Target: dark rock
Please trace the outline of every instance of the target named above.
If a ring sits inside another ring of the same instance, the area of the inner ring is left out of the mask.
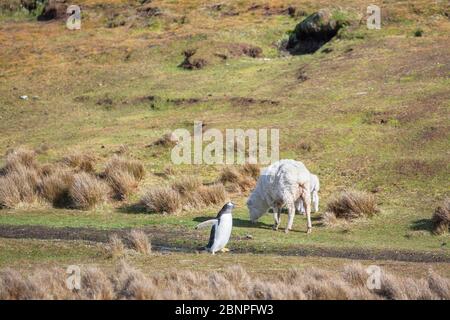
[[[62,19],[66,17],[66,11],[68,7],[68,5],[65,0],[49,0],[45,6],[42,13],[37,17],[38,21],[46,21],[58,19]]]
[[[306,54],[313,53],[333,38],[342,27],[350,22],[335,19],[329,10],[322,9],[306,18],[296,26],[294,31],[290,36],[286,48],[291,54]]]

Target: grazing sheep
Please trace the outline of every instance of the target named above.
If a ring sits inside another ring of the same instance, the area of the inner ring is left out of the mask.
[[[317,175],[311,174],[310,177],[310,186],[311,190],[310,191],[312,198],[312,204],[314,209],[314,213],[319,211],[319,197],[318,193],[320,190],[320,184],[319,179]],[[302,200],[298,204],[297,210],[303,214],[305,214],[305,211]]]
[[[295,213],[295,209],[302,200],[305,204],[307,219],[307,232],[310,233],[312,228],[310,215],[311,207],[310,178],[310,173],[302,162],[291,160],[280,160],[266,168],[258,179],[256,187],[250,196],[247,202],[251,221],[254,222],[267,212],[270,207],[274,208],[273,213],[275,223],[272,229],[277,230],[279,226],[282,207],[286,206],[288,210],[288,223],[285,231],[287,234],[292,227]]]

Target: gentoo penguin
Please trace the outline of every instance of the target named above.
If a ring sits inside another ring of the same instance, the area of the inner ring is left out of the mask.
[[[227,202],[218,213],[215,219],[211,219],[201,223],[196,226],[196,229],[212,226],[211,229],[209,241],[205,249],[213,254],[218,251],[224,252],[229,251],[225,246],[229,241],[232,229],[232,209],[236,206],[231,202]]]

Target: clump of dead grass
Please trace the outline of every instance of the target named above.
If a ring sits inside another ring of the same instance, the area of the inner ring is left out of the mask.
[[[172,185],[172,188],[181,195],[185,195],[191,192],[193,192],[197,190],[201,185],[202,187],[202,179],[196,176],[183,176],[175,181]]]
[[[139,253],[147,255],[151,253],[151,243],[146,233],[140,230],[132,230],[130,233],[130,240],[134,249]]]
[[[123,243],[121,238],[116,234],[114,234],[109,237],[109,241],[106,248],[108,253],[109,257],[114,258],[119,258],[124,256],[125,254],[125,247]]]
[[[73,182],[69,189],[69,194],[73,207],[77,209],[86,210],[92,209],[106,202],[109,191],[107,185],[103,182],[95,177],[84,172],[80,172],[73,176]]]
[[[59,162],[40,166],[36,161],[34,151],[22,148],[7,151],[5,167],[0,169],[0,208],[16,208],[20,206],[28,206],[42,203],[41,199],[58,208],[74,208],[88,210],[108,200],[112,189],[114,197],[121,200],[126,198],[133,191],[137,188],[138,184],[145,176],[144,166],[139,161],[126,159],[115,155],[108,161],[104,172],[101,176],[105,180],[97,179],[94,169],[95,158],[86,154],[76,153],[66,156]]]
[[[178,142],[178,138],[174,133],[170,132],[165,134],[161,137],[152,143],[150,146],[156,146],[171,147],[175,146]]]
[[[64,285],[67,277],[63,269],[37,269],[30,275],[23,275],[11,269],[0,270],[0,299],[10,300],[15,299],[156,299],[160,300],[203,299],[221,300],[238,299],[266,299],[329,300],[333,299],[344,300],[362,299],[364,300],[393,299],[411,300],[434,299],[450,300],[450,280],[430,271],[426,278],[413,278],[396,275],[382,271],[378,288],[370,289],[368,285],[369,274],[362,265],[356,263],[345,266],[342,270],[330,271],[309,267],[301,270],[293,269],[274,277],[267,278],[250,274],[241,266],[231,266],[222,271],[211,271],[206,277],[204,272],[175,270],[166,272],[145,273],[120,260],[118,267],[112,271],[89,267],[81,269],[82,279],[80,289],[71,291]],[[124,249],[123,245],[118,249],[121,257]]]
[[[228,166],[224,167],[220,173],[219,180],[222,184],[226,186],[227,190],[234,192],[245,192],[251,190],[256,184],[256,182],[260,174],[260,166],[254,164],[247,163],[243,165],[238,167]]]
[[[0,208],[7,208],[12,209],[22,205],[37,203],[39,199],[38,194],[38,186],[40,182],[40,178],[36,170],[32,167],[27,167],[21,164],[15,163],[13,167],[9,167],[4,176],[0,176]]]
[[[143,165],[140,161],[132,159],[128,159],[120,156],[113,156],[108,162],[105,169],[105,174],[108,175],[112,171],[122,171],[127,172],[133,176],[137,180],[135,181],[140,181],[144,179],[146,173]]]
[[[197,190],[196,194],[197,200],[205,206],[217,205],[222,204],[226,201],[227,197],[227,193],[224,186],[221,184],[211,184],[213,185],[202,186]]]
[[[226,190],[222,184],[203,185],[201,180],[199,177],[191,176],[184,176],[172,184],[172,189],[178,193],[180,197],[182,206],[185,209],[199,209],[210,206],[215,205],[223,204],[227,198]]]
[[[62,163],[72,168],[77,172],[79,172],[83,171],[89,173],[94,173],[95,171],[96,158],[91,155],[86,153],[78,152],[74,152],[74,153],[64,156],[62,160]]]
[[[36,160],[36,153],[32,150],[22,147],[18,147],[20,148],[11,149],[6,152],[6,157],[5,166],[2,171],[6,173],[9,171],[17,171],[17,167],[24,167],[32,169],[37,169],[38,166]]]
[[[143,165],[140,161],[127,159],[119,156],[114,156],[107,162],[104,173],[101,175],[113,190],[114,196],[117,200],[124,200],[136,190],[140,181],[145,177],[145,170]]]
[[[151,187],[141,198],[141,205],[149,212],[156,213],[160,213],[175,214],[179,212],[182,204],[180,195],[170,187]]]
[[[439,235],[449,231],[450,223],[450,198],[448,198],[444,200],[444,201],[441,205],[437,207],[433,214],[432,218],[433,230],[434,233]]]
[[[321,217],[325,225],[331,225],[337,222],[337,219],[351,220],[364,217],[371,217],[380,211],[377,207],[375,195],[363,191],[351,190],[345,190],[338,195],[328,203],[326,213]]]
[[[69,192],[70,188],[74,182],[74,172],[64,167],[58,166],[52,168],[48,173],[43,176],[39,187],[40,195],[49,202],[55,207],[60,208],[67,208],[71,206],[71,200]]]

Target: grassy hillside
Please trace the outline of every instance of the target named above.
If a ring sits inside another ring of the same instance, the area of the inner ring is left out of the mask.
[[[165,184],[185,174],[197,174],[206,182],[214,181],[220,172],[221,166],[172,166],[176,176],[169,179],[160,173],[170,164],[170,148],[148,145],[175,128],[192,128],[193,120],[202,121],[210,128],[280,128],[280,157],[301,160],[321,179],[322,210],[335,192],[348,187],[375,192],[381,212],[376,218],[357,222],[350,227],[327,228],[318,223],[318,215],[314,215],[314,230],[311,236],[305,235],[306,223],[304,217],[296,216],[294,231],[287,235],[270,231],[271,216],[264,217],[259,229],[247,224],[246,194],[234,194],[231,199],[239,204],[235,231],[237,236],[253,234],[255,247],[286,245],[320,245],[328,247],[394,248],[434,251],[448,255],[448,235],[433,236],[429,219],[435,207],[449,194],[450,36],[449,5],[443,1],[386,1],[382,3],[382,30],[367,30],[364,21],[343,31],[322,49],[311,55],[291,56],[278,51],[277,44],[306,16],[322,8],[340,8],[363,16],[367,3],[359,0],[333,1],[231,1],[219,8],[203,1],[151,1],[151,7],[160,9],[156,15],[143,17],[137,11],[138,1],[79,0],[83,15],[81,31],[67,31],[63,21],[37,22],[33,16],[3,12],[0,24],[0,154],[18,146],[49,149],[38,156],[41,162],[55,161],[72,150],[81,150],[103,159],[108,157],[122,145],[126,145],[134,157],[141,160],[149,173],[138,193],[143,192],[147,186]],[[216,208],[188,212],[176,217],[124,212],[123,208],[137,200],[137,194],[126,203],[113,203],[95,211],[62,210],[43,207],[0,211],[0,224],[35,224],[52,226],[135,227],[158,224],[192,228],[200,217],[215,215]],[[183,60],[182,51],[197,48],[195,57],[207,61],[206,66],[199,70],[185,70],[177,67]],[[244,45],[259,46],[262,50],[262,57],[253,58],[234,50]],[[286,10],[290,5],[296,8],[295,14],[289,15]],[[26,94],[29,100],[19,99]]]

